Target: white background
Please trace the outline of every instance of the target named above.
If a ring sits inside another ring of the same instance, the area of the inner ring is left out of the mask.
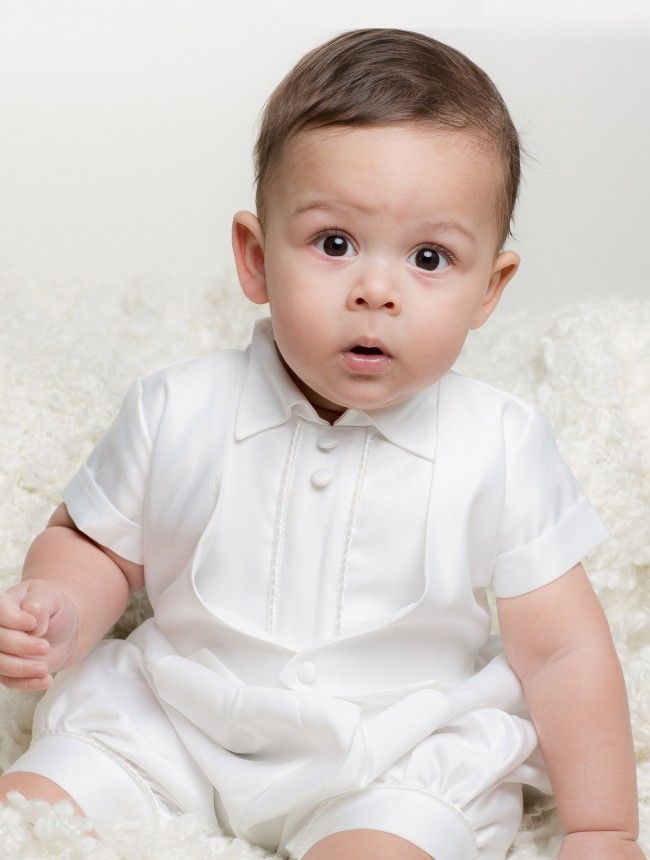
[[[121,283],[134,276],[164,274],[189,282],[234,273],[230,235],[232,216],[237,209],[254,209],[252,148],[264,100],[293,64],[312,47],[347,29],[386,26],[422,31],[463,51],[488,73],[502,93],[532,160],[527,160],[510,246],[522,256],[522,266],[501,300],[503,309],[549,310],[573,300],[616,294],[624,298],[645,296],[649,261],[648,202],[650,198],[650,18],[643,3],[555,0],[528,11],[517,0],[388,2],[383,0],[316,3],[175,0],[0,0],[0,266],[60,279],[79,278]]]

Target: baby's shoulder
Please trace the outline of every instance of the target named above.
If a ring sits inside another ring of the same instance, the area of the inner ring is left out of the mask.
[[[539,417],[543,415],[535,404],[493,384],[466,375],[450,369],[441,380],[439,397],[442,421],[446,419],[460,431],[461,427],[476,435],[492,432],[501,439],[511,442],[520,438],[533,417]]]
[[[244,368],[244,350],[233,348],[224,348],[167,363],[140,377],[142,389],[142,404],[150,424],[155,424],[165,413],[191,415],[195,421],[204,413],[217,410],[221,416],[225,413],[224,406],[232,401],[239,372]]]
[[[142,381],[152,384],[163,384],[182,382],[189,382],[200,384],[206,380],[211,381],[217,376],[232,373],[233,369],[243,356],[245,351],[235,348],[224,348],[176,360],[160,366],[141,377]]]

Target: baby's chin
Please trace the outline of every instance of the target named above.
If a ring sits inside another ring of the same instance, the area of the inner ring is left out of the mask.
[[[394,390],[390,391],[390,384],[383,386],[384,390],[380,390],[378,377],[357,377],[351,382],[355,390],[344,392],[335,400],[337,392],[325,391],[324,387],[319,391],[311,387],[301,379],[298,385],[313,407],[340,414],[350,409],[367,412],[395,405],[409,398],[426,386],[422,385],[411,390],[398,392]]]

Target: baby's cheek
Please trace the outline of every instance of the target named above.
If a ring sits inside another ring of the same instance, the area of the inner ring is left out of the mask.
[[[416,357],[417,364],[422,374],[427,377],[436,379],[446,373],[456,359],[462,348],[464,342],[464,338],[448,331],[432,333],[427,346],[421,349]]]

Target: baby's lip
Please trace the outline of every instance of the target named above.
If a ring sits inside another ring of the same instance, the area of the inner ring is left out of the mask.
[[[345,352],[352,350],[356,346],[362,346],[367,348],[376,347],[380,349],[386,356],[391,356],[391,354],[384,342],[378,338],[371,336],[362,336],[355,340],[342,351]]]

